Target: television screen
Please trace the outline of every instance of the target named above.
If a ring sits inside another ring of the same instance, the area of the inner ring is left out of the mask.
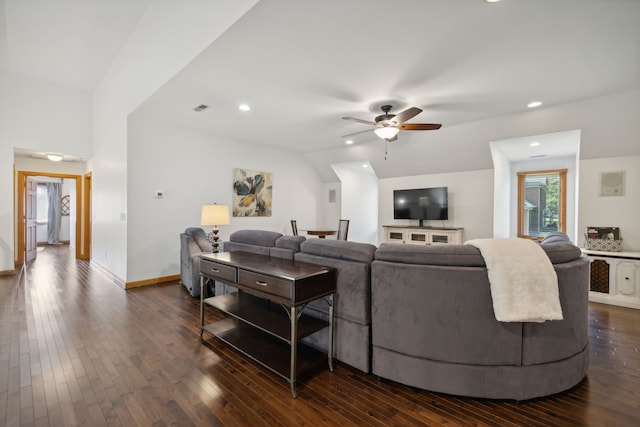
[[[400,190],[394,190],[394,219],[442,220],[448,220],[448,187],[429,188]]]

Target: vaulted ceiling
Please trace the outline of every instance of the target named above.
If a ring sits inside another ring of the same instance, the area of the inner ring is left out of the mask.
[[[425,110],[410,122],[443,124],[443,129],[488,118],[525,112],[530,101],[543,101],[542,108],[640,88],[640,0],[547,0],[529,1],[503,0],[495,4],[480,0],[325,0],[321,1],[261,0],[206,50],[135,111],[135,118],[182,126],[258,144],[267,144],[308,154],[345,147],[343,135],[366,129],[367,125],[340,119],[345,115],[372,121],[383,103],[392,103],[395,112],[412,105]],[[8,70],[84,90],[93,90],[152,0],[4,0],[5,42],[0,47],[0,66]],[[399,142],[428,142],[430,132],[401,132]],[[372,131],[356,136],[350,149],[358,150],[358,145],[380,142]],[[251,105],[251,112],[238,111],[239,103]],[[198,113],[191,110],[200,103],[210,107]]]

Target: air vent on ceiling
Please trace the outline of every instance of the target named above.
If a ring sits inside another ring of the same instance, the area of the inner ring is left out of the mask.
[[[208,108],[209,108],[209,106],[204,104],[202,104],[192,109],[195,110],[193,111],[200,112]]]

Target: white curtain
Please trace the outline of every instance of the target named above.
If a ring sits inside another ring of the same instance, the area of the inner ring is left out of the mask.
[[[48,214],[47,237],[48,244],[56,244],[60,242],[59,237],[61,222],[61,183],[46,183],[49,205]]]

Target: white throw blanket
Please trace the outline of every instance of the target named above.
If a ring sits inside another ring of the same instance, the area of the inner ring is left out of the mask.
[[[464,243],[478,248],[481,252],[488,270],[488,275],[493,302],[494,313],[497,320],[503,322],[543,322],[547,320],[561,320],[563,316],[560,304],[557,276],[550,260],[539,244],[531,240],[515,238],[503,239],[475,239]]]

